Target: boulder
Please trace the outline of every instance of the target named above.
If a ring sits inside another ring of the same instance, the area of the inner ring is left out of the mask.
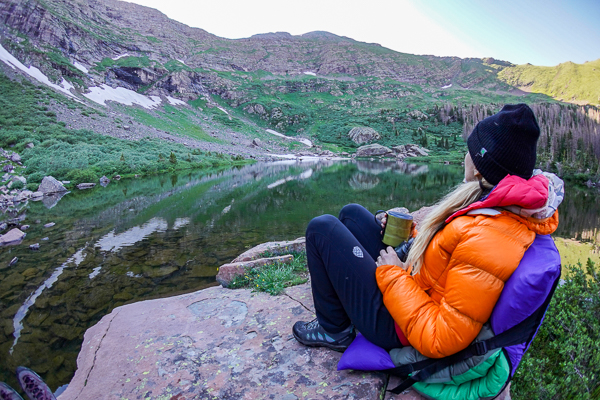
[[[35,147],[34,143],[31,142],[27,144],[26,147],[27,148],[31,148]]]
[[[262,146],[262,141],[260,139],[256,138],[254,140],[253,138],[252,144],[253,146],[260,147]]]
[[[310,321],[315,317],[310,286],[306,284],[287,289],[285,295],[273,296],[263,293],[254,293],[247,289],[233,290],[216,287],[170,298],[143,301],[116,308],[85,333],[82,348],[77,360],[78,368],[68,387],[60,396],[59,400],[114,398],[142,398],[151,393],[153,398],[179,399],[247,399],[270,398],[291,400],[296,399],[380,399],[387,382],[387,375],[377,372],[337,371],[336,366],[342,354],[323,348],[302,347],[292,336],[291,325],[298,320]],[[412,390],[394,398],[401,399],[423,399]]]
[[[397,154],[405,153],[406,152],[406,148],[405,145],[397,145],[392,147],[392,150]]]
[[[374,140],[379,140],[381,137],[379,133],[372,128],[368,127],[354,127],[349,131],[348,135],[351,140],[356,143],[359,144],[370,142]]]
[[[39,186],[37,191],[41,192],[45,195],[54,193],[58,193],[67,192],[67,190],[62,183],[57,180],[51,176],[45,176]]]
[[[24,184],[28,183],[27,182],[26,178],[22,176],[13,176],[12,179],[13,182],[19,181]]]
[[[21,158],[19,154],[15,153],[14,153],[10,156],[10,160],[14,162],[21,162]]]
[[[261,255],[267,252],[273,255],[281,255],[288,254],[291,252],[304,252],[306,243],[305,237],[301,237],[291,241],[267,242],[256,246],[248,250],[241,254],[232,261],[232,263],[242,262],[254,260],[264,257]]]
[[[429,150],[425,148],[422,148],[417,145],[413,144],[408,144],[404,145],[395,146],[391,149],[396,153],[396,158],[403,159],[407,157],[426,156],[430,155],[429,154]]]
[[[293,255],[286,255],[277,257],[261,258],[249,261],[235,262],[225,264],[219,267],[216,279],[223,287],[228,287],[233,280],[238,276],[244,275],[248,269],[278,263],[287,264],[293,261]]]
[[[392,150],[387,147],[377,144],[372,144],[370,145],[362,146],[357,149],[356,153],[356,157],[362,157],[383,156],[392,156],[393,154]]]
[[[14,170],[14,166],[10,164],[6,164],[8,165],[4,165],[2,171],[3,169],[3,172],[9,173],[13,171]]]
[[[420,121],[428,119],[429,117],[428,115],[419,110],[414,110],[408,113],[407,112],[407,116],[414,118]]]
[[[101,186],[105,187],[109,184],[110,180],[106,176],[102,176],[99,180]]]
[[[8,232],[4,235],[0,235],[0,245],[17,244],[24,238],[26,234],[19,229],[17,228],[13,228]]]

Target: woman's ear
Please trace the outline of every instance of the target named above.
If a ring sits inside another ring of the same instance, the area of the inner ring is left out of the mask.
[[[482,177],[483,178],[482,174],[475,168],[474,169],[474,175],[479,181]]]

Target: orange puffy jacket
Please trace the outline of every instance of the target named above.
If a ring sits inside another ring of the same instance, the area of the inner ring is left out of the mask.
[[[508,211],[491,210],[491,215],[462,215],[450,220],[433,238],[425,252],[423,265],[419,273],[413,276],[398,266],[386,265],[377,268],[376,277],[386,307],[412,346],[427,357],[438,358],[451,355],[467,347],[474,339],[488,320],[506,282],[518,265],[524,253],[534,240],[536,234],[551,234],[558,226],[558,212],[544,220],[523,217]],[[482,207],[489,207],[514,205],[525,208],[537,208],[544,204],[548,196],[548,184],[546,178],[537,176],[527,181],[520,178],[511,180],[512,186],[506,187],[506,182],[501,182],[492,193],[501,194],[491,204],[487,203]]]

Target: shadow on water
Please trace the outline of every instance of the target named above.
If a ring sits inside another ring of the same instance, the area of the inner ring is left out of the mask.
[[[17,246],[0,248],[0,380],[16,386],[12,374],[18,365],[27,365],[42,375],[53,389],[70,381],[76,368],[76,358],[81,346],[84,332],[114,308],[132,302],[190,292],[214,285],[217,268],[247,249],[265,241],[288,240],[303,236],[306,225],[315,216],[326,213],[337,215],[341,206],[355,201],[373,210],[404,206],[412,210],[431,204],[463,179],[460,167],[436,165],[414,165],[392,162],[285,161],[259,164],[212,173],[191,172],[110,183],[106,188],[70,193],[54,204],[38,202],[26,204],[24,223],[31,224],[24,242]],[[578,238],[597,235],[600,211],[592,196],[568,196],[562,207],[560,235]],[[28,245],[40,242],[40,251],[29,250]],[[18,257],[17,265],[7,266],[14,257]],[[57,223],[53,227],[43,228],[49,222]]]

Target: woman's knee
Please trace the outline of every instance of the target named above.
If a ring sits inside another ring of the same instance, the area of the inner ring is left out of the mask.
[[[306,238],[312,233],[327,233],[340,221],[332,215],[326,214],[314,218],[310,221],[307,227],[306,232]]]
[[[339,214],[339,220],[342,220],[348,217],[354,217],[359,214],[364,213],[366,210],[362,205],[354,203],[350,203],[352,204],[348,204],[342,208]]]

